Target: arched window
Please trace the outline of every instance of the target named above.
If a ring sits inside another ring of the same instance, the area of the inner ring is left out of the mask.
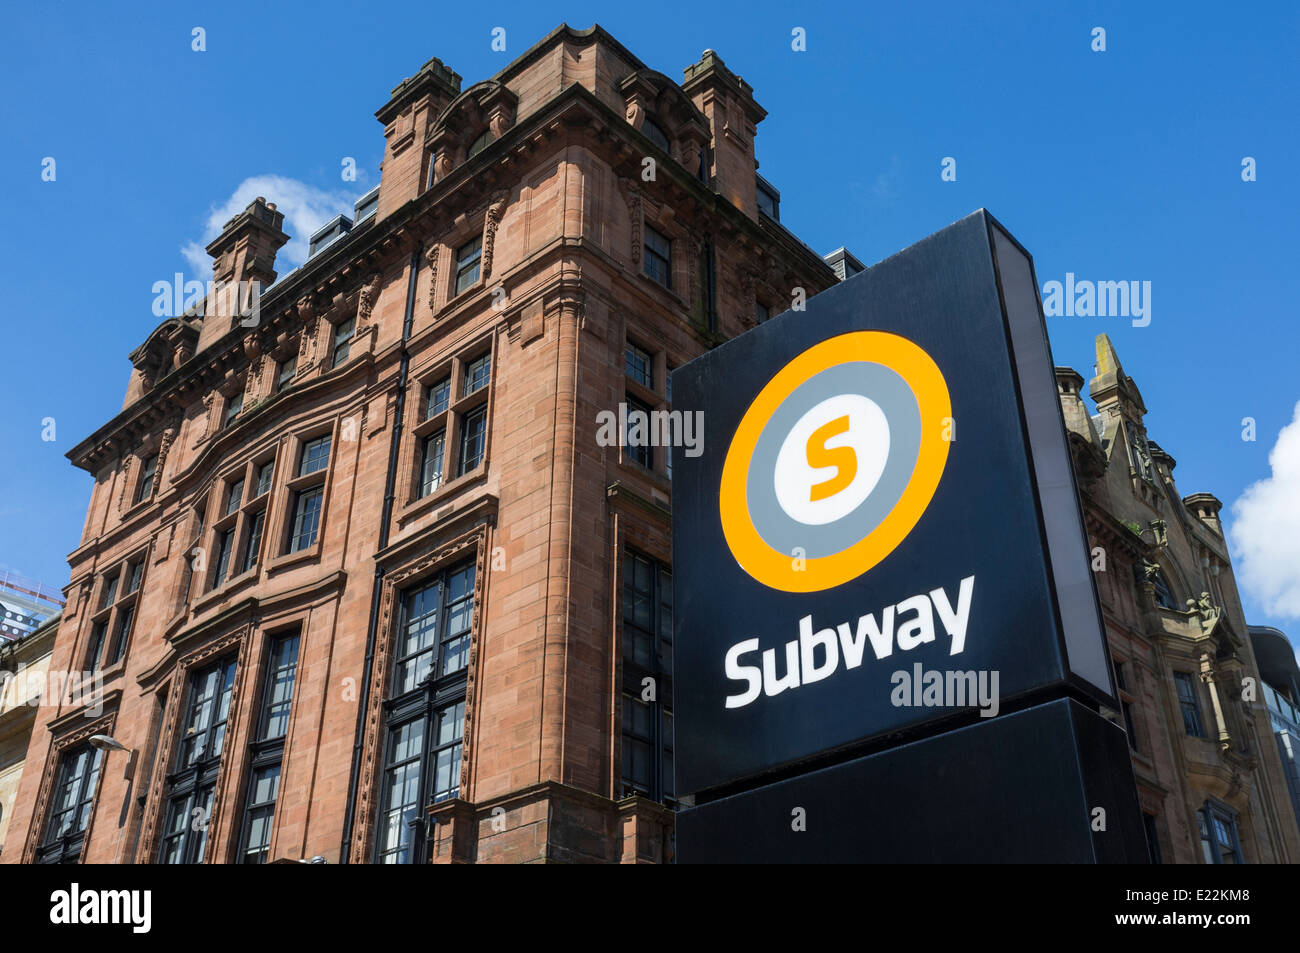
[[[642,132],[657,146],[665,152],[670,152],[670,143],[668,138],[663,129],[652,119],[647,117],[644,121]]]
[[[483,132],[470,146],[467,153],[467,159],[471,159],[482,151],[494,141],[495,137],[490,129]]]
[[[1175,599],[1170,585],[1162,569],[1156,567],[1150,578],[1154,588],[1156,604],[1160,607],[1177,611],[1180,607]],[[1134,567],[1136,580],[1140,589],[1147,578],[1146,569],[1139,563]]]

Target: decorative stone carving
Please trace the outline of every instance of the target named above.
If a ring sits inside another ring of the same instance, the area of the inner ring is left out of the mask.
[[[309,294],[298,300],[296,307],[298,314],[303,323],[303,328],[300,336],[297,369],[299,375],[312,366],[316,355],[317,331],[316,309],[314,301]]]
[[[628,208],[630,227],[630,254],[633,265],[639,267],[641,256],[643,220],[643,206],[640,191],[630,179],[620,178],[619,185]]]
[[[482,252],[481,270],[485,280],[491,274],[495,239],[496,233],[505,207],[508,194],[504,192],[498,192],[494,197],[486,212]]]
[[[1156,546],[1161,549],[1165,549],[1168,545],[1167,521],[1161,519],[1151,520],[1149,524],[1154,536]]]
[[[378,273],[374,273],[368,279],[366,284],[362,286],[358,295],[357,324],[359,328],[368,323],[378,296],[382,276]]]
[[[429,272],[429,283],[428,302],[430,310],[436,312],[437,308],[438,274],[438,262],[440,247],[439,243],[435,242],[429,245],[425,252],[425,257]]]
[[[1222,609],[1214,605],[1209,592],[1203,591],[1197,600],[1188,599],[1186,603],[1189,613],[1199,617],[1203,634],[1208,634],[1215,626],[1222,613]]]
[[[117,508],[119,514],[124,510],[126,495],[127,488],[130,482],[130,475],[134,459],[134,455],[128,455],[122,463],[122,470],[121,483]]]

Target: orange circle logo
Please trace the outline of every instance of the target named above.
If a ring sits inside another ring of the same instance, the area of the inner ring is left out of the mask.
[[[743,416],[726,455],[719,492],[721,522],[727,544],[736,561],[750,576],[767,586],[789,592],[815,592],[832,588],[862,575],[890,554],[917,524],[936,491],[946,463],[952,432],[951,404],[946,382],[934,360],[916,344],[898,335],[880,331],[860,331],[829,338],[795,357],[764,386]]]

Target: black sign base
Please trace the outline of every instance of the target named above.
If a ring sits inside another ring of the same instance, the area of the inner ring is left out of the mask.
[[[1148,863],[1148,855],[1123,730],[1073,700],[1062,699],[678,812],[677,859],[681,863]]]

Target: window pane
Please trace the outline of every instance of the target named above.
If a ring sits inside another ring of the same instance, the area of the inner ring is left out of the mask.
[[[460,460],[457,475],[462,475],[476,469],[482,461],[485,448],[486,416],[486,407],[481,407],[465,416],[462,426]]]
[[[284,389],[292,380],[296,374],[297,356],[298,355],[294,354],[280,363],[278,368],[276,388],[277,392]]]
[[[133,593],[139,590],[142,579],[144,568],[144,561],[142,560],[131,566],[128,572],[129,581],[127,590],[128,594]]]
[[[322,470],[328,465],[331,445],[331,437],[327,435],[305,443],[302,449],[301,459],[298,476],[303,476]]]
[[[257,485],[255,497],[259,497],[270,490],[274,469],[274,461],[268,461],[259,467],[257,475]]]
[[[423,497],[434,491],[441,485],[444,469],[445,445],[446,430],[440,430],[425,438],[422,444],[421,480],[419,496]]]
[[[481,235],[460,248],[457,253],[457,269],[455,283],[455,294],[459,294],[476,283],[479,279],[481,256]]]
[[[481,357],[471,362],[466,366],[464,374],[463,392],[462,397],[476,392],[488,383],[490,375],[490,354]]]
[[[241,572],[246,572],[252,569],[257,563],[259,557],[262,533],[265,517],[265,509],[253,515],[250,519],[244,553],[241,566]]]
[[[321,486],[297,493],[289,548],[289,552],[296,552],[315,544],[318,532],[323,491]]]
[[[429,389],[426,400],[425,418],[427,419],[446,410],[449,404],[450,384],[450,378],[445,378],[433,384]]]
[[[355,333],[355,317],[346,320],[335,326],[333,352],[332,367],[337,367],[347,360],[350,350],[350,343]]]
[[[273,643],[269,659],[268,688],[262,722],[261,740],[280,738],[286,734],[292,702],[298,658],[299,638],[295,635],[278,639]]]
[[[628,341],[625,350],[625,371],[627,376],[648,388],[653,388],[653,360],[650,354]]]

